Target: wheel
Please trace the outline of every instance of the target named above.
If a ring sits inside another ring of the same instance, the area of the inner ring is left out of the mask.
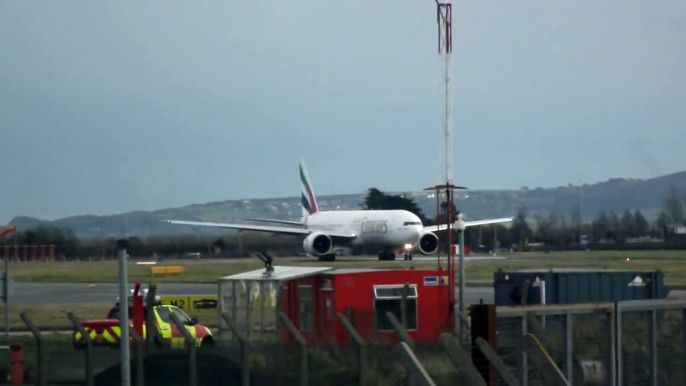
[[[405,261],[409,260],[409,256],[406,252],[406,254],[404,254],[404,259]]]
[[[330,262],[335,261],[336,254],[328,254],[326,255],[319,256],[318,260],[324,262]]]
[[[386,260],[385,255],[383,253],[379,253],[381,254],[378,254],[378,259],[379,261],[383,261]]]
[[[214,340],[211,338],[206,338],[201,341],[201,347],[210,347],[214,346]]]
[[[410,261],[411,259],[412,261],[412,254],[411,253],[408,255]]]
[[[387,259],[390,260],[395,261],[396,259],[396,257],[394,253],[390,253],[387,255]]]

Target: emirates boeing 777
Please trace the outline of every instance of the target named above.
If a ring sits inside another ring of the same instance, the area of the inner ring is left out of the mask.
[[[406,210],[360,210],[320,211],[316,199],[305,163],[300,161],[301,200],[302,216],[300,221],[292,221],[272,219],[246,219],[254,221],[268,222],[286,226],[269,226],[172,220],[165,220],[173,224],[224,228],[303,236],[303,248],[306,253],[316,256],[321,261],[335,261],[334,246],[360,246],[377,248],[380,252],[378,256],[380,260],[395,260],[395,252],[401,251],[407,260],[412,258],[412,250],[416,247],[423,254],[427,255],[436,253],[438,246],[438,238],[435,232],[446,229],[446,225],[425,227],[418,216]],[[454,229],[464,229],[468,227],[513,221],[513,217],[473,221],[464,221],[460,214],[454,225]]]

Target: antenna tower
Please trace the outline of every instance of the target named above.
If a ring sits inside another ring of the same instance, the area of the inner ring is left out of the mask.
[[[446,240],[442,240],[441,232],[437,232],[439,243],[437,259],[438,269],[442,270],[440,246],[447,246],[448,302],[451,311],[447,322],[447,326],[454,326],[454,316],[453,311],[455,303],[455,254],[453,250],[453,215],[452,210],[453,190],[466,188],[453,186],[452,125],[452,99],[450,90],[451,76],[452,30],[452,5],[445,0],[441,1],[435,0],[437,7],[438,41],[438,51],[441,62],[441,77],[444,87],[440,92],[441,127],[443,146],[439,146],[439,181],[437,185],[426,190],[436,190],[437,210],[437,221],[442,217],[440,207],[441,191],[445,191],[445,198],[447,213],[445,227],[439,224],[439,231],[445,231]],[[445,161],[445,169],[440,165],[441,161]],[[440,157],[441,149],[445,158]]]
[[[443,81],[443,89],[441,90],[440,103],[442,111],[441,117],[442,131],[444,141],[445,175],[442,175],[441,182],[445,181],[447,185],[451,185],[453,181],[452,111],[452,97],[451,88],[452,68],[451,64],[452,44],[452,4],[445,0],[442,2],[435,0],[437,5],[438,41],[438,49],[441,65],[441,78]]]

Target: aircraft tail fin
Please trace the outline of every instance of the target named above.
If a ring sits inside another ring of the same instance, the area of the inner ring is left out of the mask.
[[[303,217],[316,213],[318,211],[318,207],[316,199],[305,163],[302,159],[300,162],[300,170],[301,192],[301,203],[302,213]]]

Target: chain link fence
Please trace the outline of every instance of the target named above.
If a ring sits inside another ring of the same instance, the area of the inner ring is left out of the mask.
[[[283,314],[278,314],[272,334],[244,334],[251,324],[242,324],[240,329],[229,320],[228,330],[216,335],[216,345],[208,347],[174,349],[154,346],[142,357],[132,347],[130,364],[132,385],[169,385],[271,384],[280,385],[405,385],[409,383],[426,385],[686,385],[685,325],[686,301],[662,300],[646,300],[613,303],[495,307],[497,339],[492,342],[467,336],[459,338],[442,325],[424,326],[425,339],[412,332],[412,314],[397,315],[387,312],[380,332],[381,318],[375,310],[353,309],[346,315],[339,314],[327,327],[323,336],[306,335]],[[120,384],[120,353],[117,347],[99,347],[88,350],[73,349],[71,334],[42,334],[36,326],[30,325],[38,341],[33,337],[22,337],[26,351],[24,363],[29,373],[27,381],[37,385],[58,384],[83,384],[108,385]],[[418,313],[432,311],[419,308]]]

